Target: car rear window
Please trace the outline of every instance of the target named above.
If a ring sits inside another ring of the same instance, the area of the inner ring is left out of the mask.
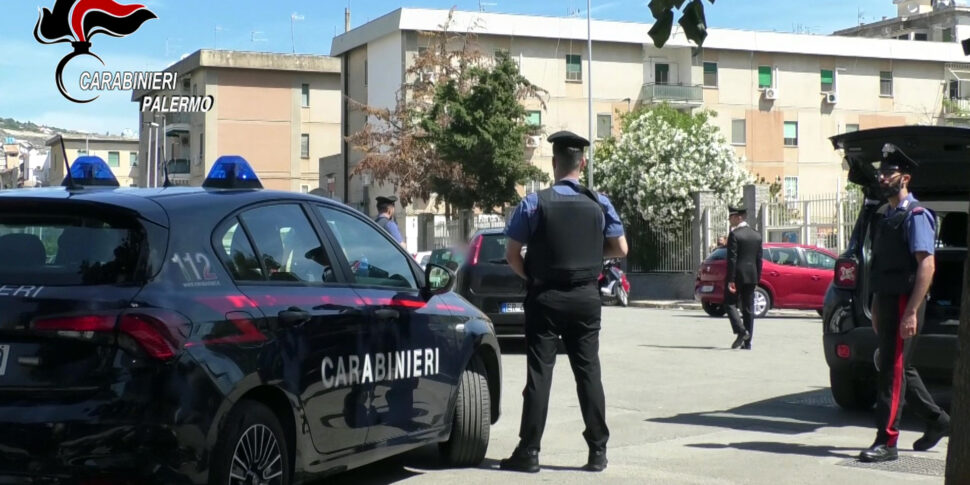
[[[726,252],[727,252],[726,248],[717,248],[709,255],[706,261],[711,262],[711,261],[726,260]]]
[[[0,284],[69,285],[129,284],[136,280],[146,267],[148,245],[144,229],[132,220],[81,215],[17,214],[0,214]]]
[[[503,234],[484,234],[482,240],[481,248],[479,252],[479,261],[491,262],[505,259],[507,237]]]

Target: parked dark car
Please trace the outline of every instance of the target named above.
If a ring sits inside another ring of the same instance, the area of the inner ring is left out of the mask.
[[[467,256],[457,271],[456,291],[488,316],[493,323],[498,334],[524,334],[525,315],[523,305],[526,294],[526,282],[512,270],[505,258],[507,240],[501,228],[478,230],[471,238]]]
[[[843,150],[849,170],[849,181],[861,188],[867,200],[860,211],[847,249],[836,262],[833,281],[826,293],[823,314],[823,337],[825,358],[830,370],[831,391],[837,403],[846,409],[870,409],[876,398],[874,355],[878,343],[870,321],[872,296],[868,281],[871,258],[873,232],[880,217],[876,210],[886,201],[879,195],[875,169],[885,142],[897,145],[920,164],[910,183],[910,190],[921,203],[935,213],[938,231],[935,252],[935,273],[926,304],[925,322],[917,341],[912,361],[925,380],[950,384],[957,355],[957,333],[963,284],[964,263],[967,256],[967,214],[970,191],[970,129],[934,126],[906,126],[866,130],[843,134],[831,138],[834,148]]]
[[[836,259],[835,255],[825,249],[814,246],[788,243],[764,243],[763,248],[763,264],[761,278],[754,295],[754,309],[756,317],[763,317],[771,309],[797,309],[821,311],[825,292],[832,278],[832,272]],[[727,266],[727,248],[718,248],[711,253],[698,269],[695,281],[695,298],[702,302],[702,307],[710,316],[721,317],[727,312],[724,303],[724,286]]]
[[[450,290],[454,274],[432,264],[424,272],[399,244],[360,212],[330,199],[291,192],[264,190],[250,167],[240,157],[218,158],[202,187],[119,189],[105,161],[88,156],[71,166],[71,187],[0,190],[0,439],[0,483],[270,484],[303,483],[436,442],[446,464],[476,467],[486,456],[490,427],[499,417],[501,367],[498,343],[488,318]]]

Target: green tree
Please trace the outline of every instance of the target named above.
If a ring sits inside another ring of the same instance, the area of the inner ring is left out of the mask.
[[[424,120],[423,127],[442,160],[453,168],[452,173],[462,173],[460,178],[434,178],[432,187],[445,201],[460,209],[471,209],[476,207],[488,212],[516,202],[521,198],[515,187],[536,179],[546,181],[548,177],[537,167],[526,163],[524,153],[524,140],[529,128],[526,124],[526,111],[518,100],[523,93],[533,93],[537,88],[521,75],[516,64],[507,55],[500,55],[495,66],[474,66],[467,71],[470,89],[463,90],[464,78],[449,80],[438,87],[433,106]]]

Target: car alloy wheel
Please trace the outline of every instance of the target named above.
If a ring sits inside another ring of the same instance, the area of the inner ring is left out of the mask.
[[[768,296],[766,292],[760,288],[756,288],[754,292],[753,305],[754,315],[758,317],[762,317],[766,314],[768,310],[769,304]]]
[[[254,424],[247,429],[238,440],[233,456],[229,479],[229,485],[273,485],[282,483],[284,473],[283,469],[284,463],[279,444],[273,432],[263,424]]]

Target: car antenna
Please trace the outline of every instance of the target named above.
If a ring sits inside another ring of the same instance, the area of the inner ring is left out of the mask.
[[[167,162],[163,164],[164,178],[163,187],[168,188],[166,187],[170,187],[173,185],[170,180],[169,177],[168,164]]]
[[[67,155],[65,142],[62,134],[58,134],[65,162],[66,174],[65,180],[67,183],[66,187],[70,189],[80,188],[74,183],[71,173],[69,162]]]

